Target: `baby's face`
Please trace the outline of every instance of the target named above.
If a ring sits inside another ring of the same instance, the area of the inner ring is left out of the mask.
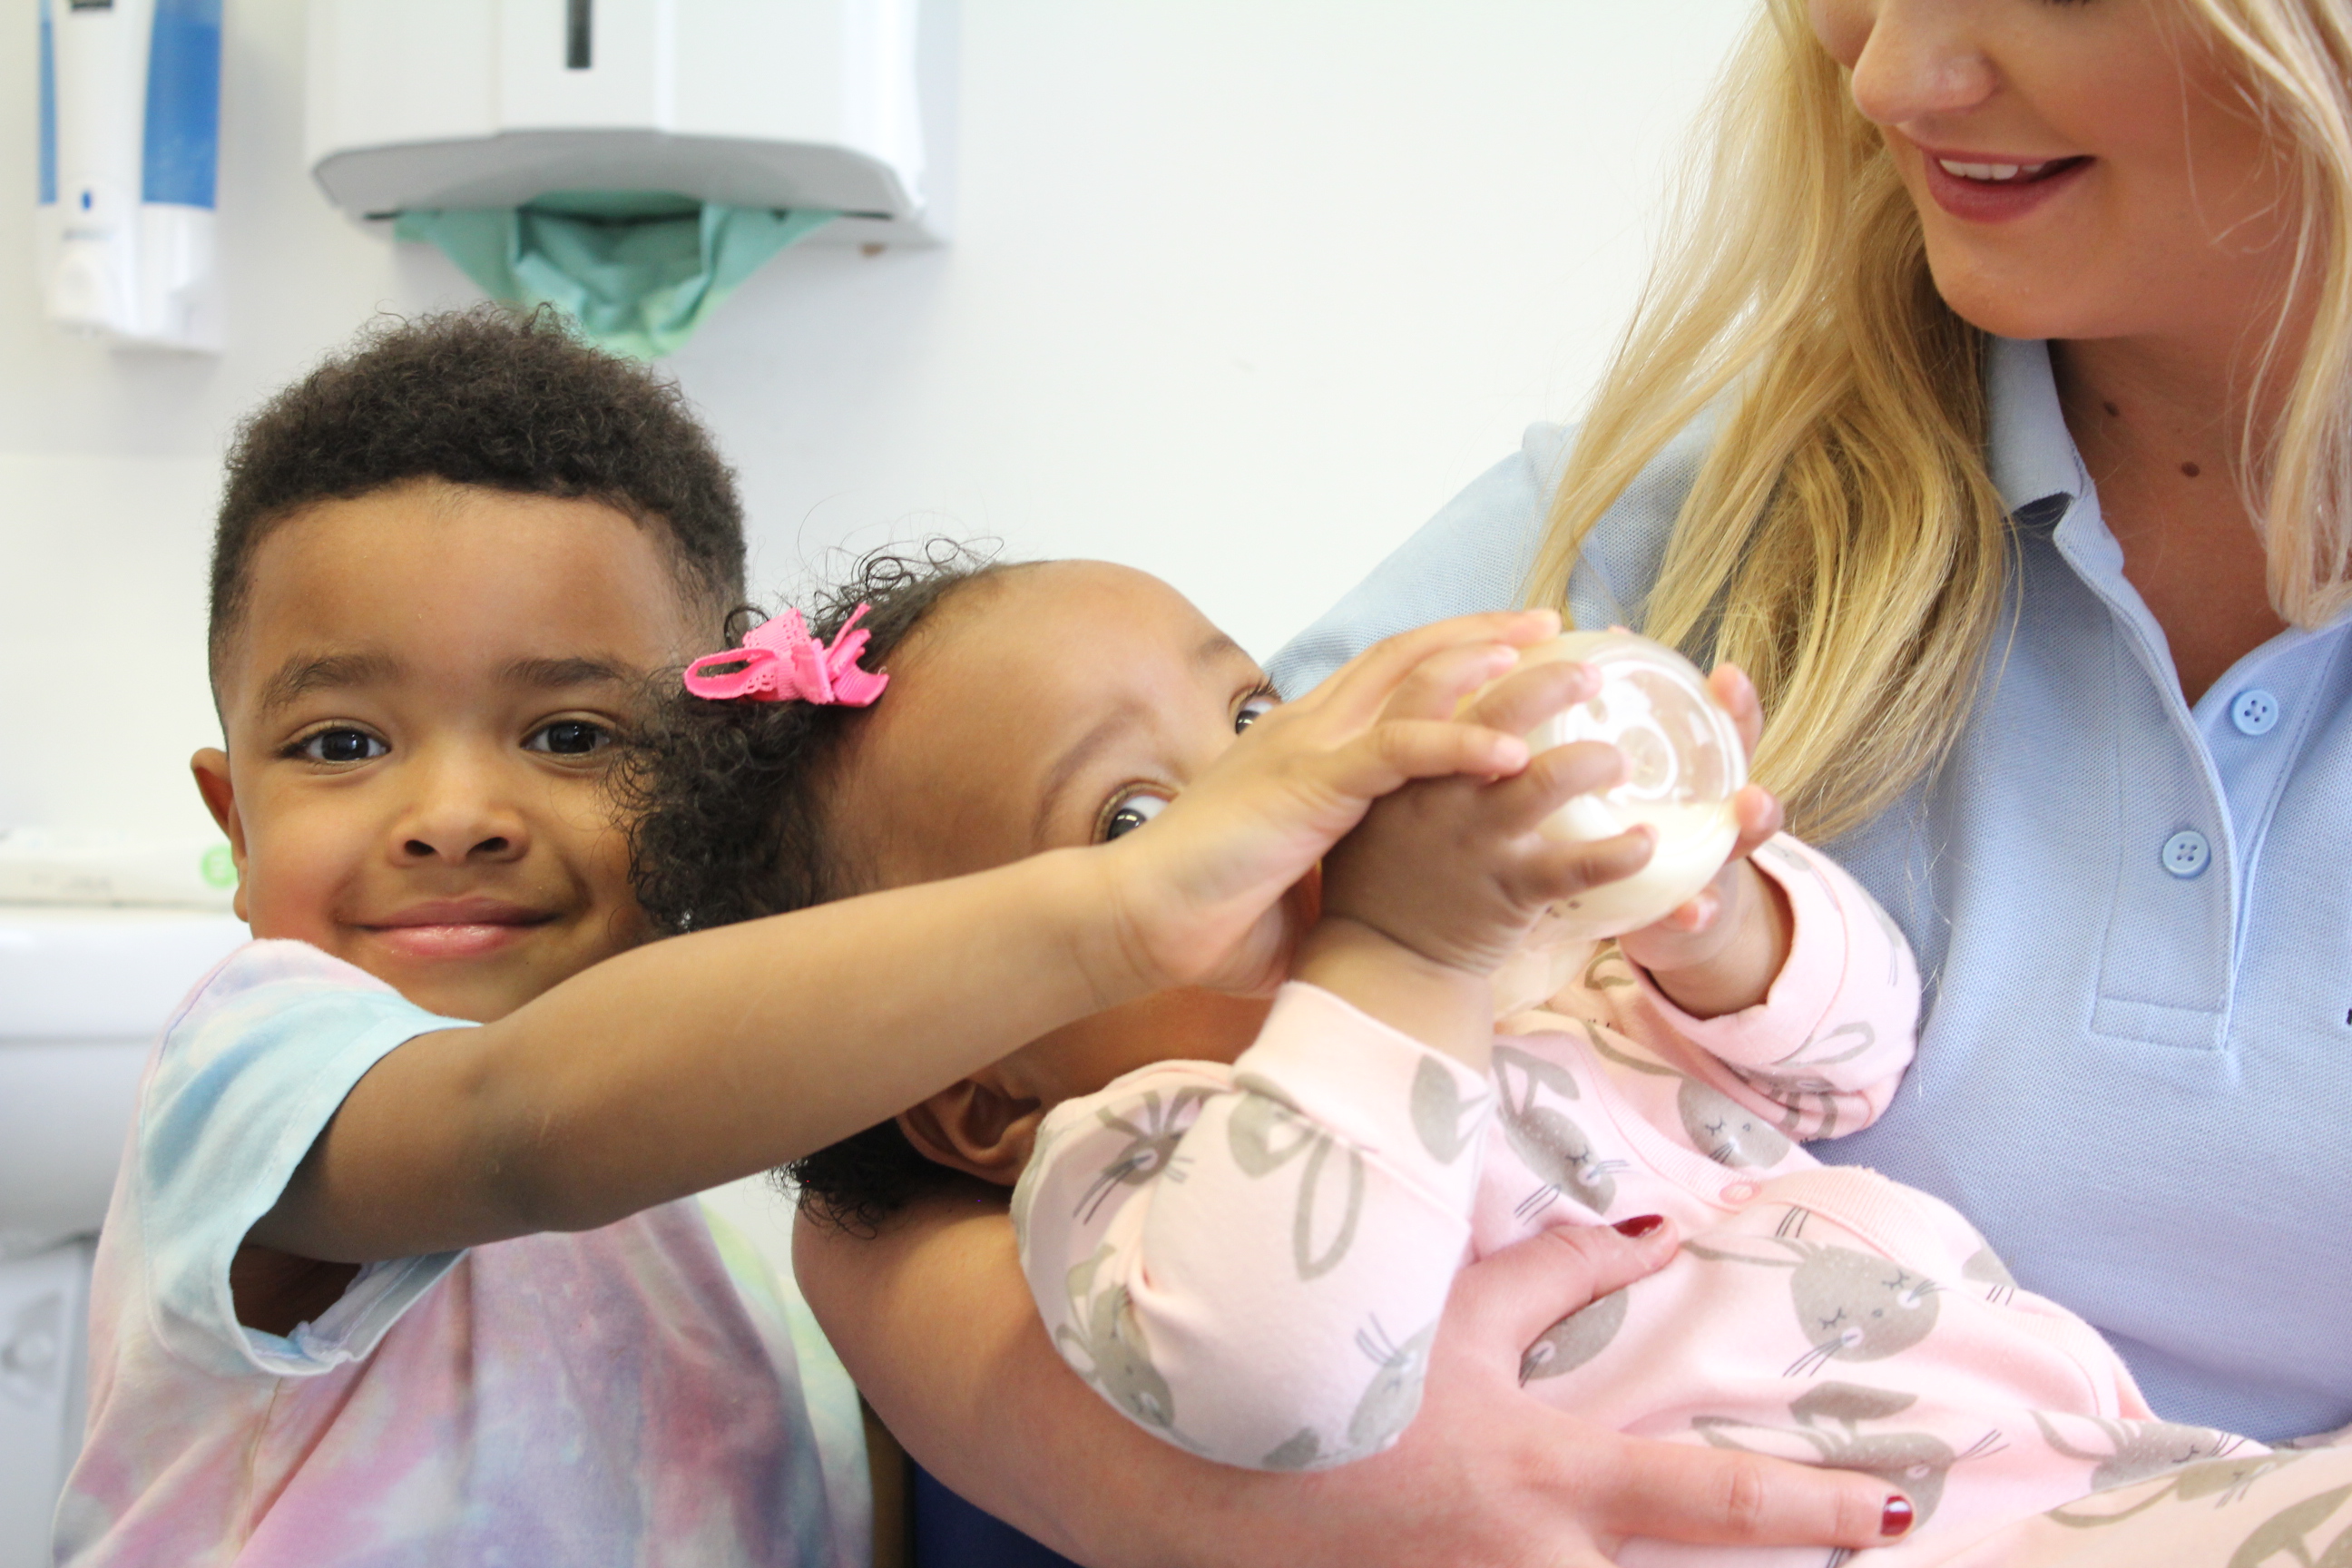
[[[230,837],[240,875],[236,909],[260,938],[298,938],[355,964],[436,1013],[481,1021],[499,1016],[645,934],[628,881],[626,843],[602,788],[614,738],[645,672],[682,658],[691,623],[659,539],[601,503],[422,482],[310,507],[262,541],[253,561],[250,601],[219,677],[227,751],[198,753],[197,781]]]
[[[888,662],[897,679],[861,728],[831,796],[831,826],[865,885],[892,887],[986,869],[1047,849],[1099,843],[1129,831],[1149,831],[1149,819],[1226,751],[1249,721],[1276,700],[1263,670],[1178,592],[1146,574],[1105,563],[1060,562],[1019,568],[962,589]],[[1014,1064],[1036,1097],[1050,1101],[1094,1089],[1131,1068],[1168,1058],[1230,1060],[1254,1037],[1265,1005],[1202,992],[1166,992],[1068,1026],[1024,1049]]]

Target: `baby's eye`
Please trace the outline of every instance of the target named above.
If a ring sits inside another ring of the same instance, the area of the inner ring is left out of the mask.
[[[1165,796],[1139,792],[1118,799],[1105,817],[1101,836],[1102,841],[1113,840],[1141,826],[1162,811],[1168,803]]]
[[[1234,729],[1237,733],[1246,731],[1256,720],[1277,705],[1279,699],[1271,692],[1264,692],[1251,697],[1244,702],[1234,718]]]
[[[311,761],[329,763],[348,763],[367,761],[388,753],[389,747],[378,738],[354,728],[334,728],[314,733],[299,742],[298,753]]]
[[[525,749],[562,755],[585,755],[611,744],[614,739],[612,732],[604,726],[588,721],[571,720],[551,722],[533,732],[525,742]]]

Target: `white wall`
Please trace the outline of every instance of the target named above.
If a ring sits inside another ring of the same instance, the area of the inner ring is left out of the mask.
[[[755,530],[754,582],[787,583],[808,552],[925,531],[998,536],[1015,555],[1089,554],[1126,560],[1170,577],[1254,651],[1271,652],[1471,477],[1511,449],[1527,421],[1574,415],[1636,290],[1657,177],[1749,0],[966,0],[962,23],[961,232],[951,249],[880,255],[804,247],[772,262],[670,363],[740,468]],[[32,6],[16,0],[0,33],[0,822],[183,831],[203,824],[181,763],[214,733],[202,676],[202,574],[217,452],[236,416],[381,308],[408,313],[474,297],[438,254],[368,236],[331,211],[300,168],[300,0],[228,0],[221,194],[232,346],[217,359],[119,353],[58,334],[39,318],[30,258],[34,84]]]

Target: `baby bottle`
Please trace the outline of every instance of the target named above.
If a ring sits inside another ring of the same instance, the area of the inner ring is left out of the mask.
[[[1570,633],[1523,650],[1520,664],[1574,659],[1591,665],[1602,679],[1599,694],[1556,715],[1526,736],[1532,753],[1586,740],[1613,743],[1625,758],[1626,777],[1611,789],[1571,798],[1544,822],[1541,831],[1563,840],[1593,841],[1613,837],[1640,823],[1656,834],[1650,861],[1629,878],[1588,890],[1555,907],[1557,934],[1597,938],[1622,934],[1655,921],[1701,890],[1722,867],[1738,835],[1731,798],[1746,783],[1746,754],[1733,721],[1714,699],[1701,672],[1677,651],[1625,630]]]

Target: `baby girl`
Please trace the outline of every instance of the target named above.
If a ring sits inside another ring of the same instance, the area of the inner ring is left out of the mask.
[[[1613,784],[1622,762],[1605,745],[1548,752],[1512,778],[1416,784],[1386,799],[1287,905],[1292,978],[1271,1000],[1170,991],[1083,1019],[793,1168],[807,1206],[843,1225],[869,1227],[921,1192],[967,1179],[1012,1186],[1024,1267],[1053,1339],[1071,1365],[1133,1421],[1208,1458],[1262,1468],[1318,1468],[1377,1452],[1411,1421],[1448,1281],[1460,1264],[1551,1227],[1607,1225],[1685,1238],[1666,1268],[1563,1318],[1523,1356],[1528,1392],[1633,1434],[1741,1448],[1879,1475],[1890,1483],[1887,1562],[1951,1562],[2000,1526],[2083,1500],[2196,1460],[2278,1464],[2256,1443],[2157,1421],[2119,1360],[2087,1324],[2015,1285],[1986,1243],[1948,1205],[1856,1168],[1823,1166],[1798,1145],[1869,1122],[1909,1064],[1920,986],[1895,926],[1833,863],[1772,827],[1778,808],[1749,791],[1733,862],[1701,898],[1653,929],[1591,948],[1535,994],[1498,999],[1496,980],[1556,901],[1637,869],[1651,847],[1643,837],[1564,846],[1532,830],[1567,797]],[[857,616],[889,688],[870,706],[676,695],[640,752],[637,873],[646,908],[673,931],[728,922],[1135,832],[1254,723],[1285,721],[1258,668],[1165,584],[1099,563],[990,567],[939,553],[875,562],[820,606],[813,631],[767,638],[814,667]],[[1589,669],[1551,664],[1498,679],[1471,707],[1480,723],[1519,731],[1595,689]],[[690,685],[720,694],[750,654],[701,660]],[[1465,659],[1433,714],[1507,666]],[[1721,1550],[1632,1542],[1626,1563],[1720,1557]],[[1758,720],[1743,680],[1717,677],[1751,744]]]

